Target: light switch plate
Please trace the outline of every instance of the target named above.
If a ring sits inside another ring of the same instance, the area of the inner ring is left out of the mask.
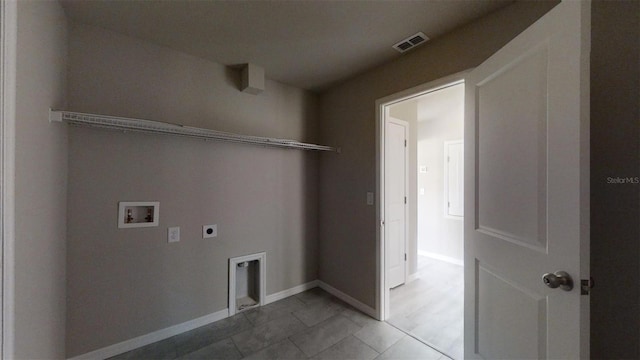
[[[374,203],[374,193],[372,192],[367,192],[367,201],[366,199],[367,205],[373,205]]]
[[[217,224],[212,224],[214,225],[207,225],[203,226],[203,235],[202,233],[203,238],[212,238],[217,237]]]
[[[169,227],[168,230],[168,241],[169,243],[174,242],[179,242],[180,240],[180,227]]]

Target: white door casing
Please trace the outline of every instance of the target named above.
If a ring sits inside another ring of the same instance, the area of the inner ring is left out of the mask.
[[[385,147],[384,151],[385,161],[385,214],[384,218],[386,270],[387,288],[393,288],[405,283],[406,279],[406,266],[407,208],[406,203],[408,175],[407,177],[408,163],[406,141],[408,137],[408,123],[404,121],[387,116],[385,122]]]
[[[445,141],[444,158],[445,169],[444,174],[444,213],[445,217],[457,219],[462,219],[464,210],[463,206],[464,192],[463,187],[464,171],[463,140]]]
[[[376,105],[376,188],[378,192],[376,195],[376,201],[378,205],[376,208],[376,216],[379,221],[379,225],[376,229],[376,301],[375,299],[376,317],[379,320],[385,320],[389,315],[389,286],[387,285],[386,268],[386,230],[384,224],[386,208],[385,197],[386,188],[385,179],[386,170],[385,157],[385,142],[386,120],[389,115],[389,106],[405,100],[413,99],[422,95],[458,84],[463,83],[467,70],[441,78],[400,92],[377,100]]]
[[[2,259],[2,266],[0,270],[0,284],[2,291],[0,298],[1,315],[0,338],[0,358],[14,358],[14,338],[14,250],[15,236],[14,232],[15,212],[14,199],[15,147],[15,132],[16,82],[17,40],[17,1],[2,1],[0,5],[0,143],[0,230],[1,234],[0,251]]]
[[[563,1],[468,75],[466,79],[465,124],[465,358],[515,358],[562,359],[588,358],[588,296],[581,296],[580,279],[589,279],[588,191],[589,127],[588,89],[590,18],[590,2]],[[574,287],[571,291],[549,288],[540,280],[543,273],[565,271],[573,277]]]

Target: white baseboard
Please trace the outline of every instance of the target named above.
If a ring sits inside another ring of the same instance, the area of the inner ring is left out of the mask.
[[[266,295],[265,304],[269,304],[274,302],[300,293],[305,291],[319,286],[319,280],[313,280],[313,281],[302,284],[289,289],[284,290],[270,295]]]
[[[189,331],[194,329],[228,317],[228,309],[225,309],[179,324],[172,326],[144,335],[118,343],[71,358],[68,360],[93,359],[105,359],[117,355],[166,339],[184,332]]]
[[[341,291],[319,280],[319,287],[331,294],[347,303],[366,314],[374,318],[377,318],[377,311],[373,308],[348,295]]]
[[[455,258],[430,252],[429,252],[418,250],[418,255],[427,257],[442,261],[456,265],[463,266],[463,261]]]
[[[69,360],[96,359],[104,359],[130,351],[168,338],[229,317],[229,309],[224,309],[214,313],[163,329],[96,350],[67,359]],[[265,297],[265,305],[305,291],[319,286],[319,281],[315,280],[279,292]]]
[[[80,355],[67,359],[69,360],[100,359],[104,359],[124,353],[171,337],[220,320],[229,317],[229,312],[227,308],[214,313],[179,324],[144,335],[115,344]],[[266,296],[265,304],[269,304],[274,302],[300,293],[313,288],[319,287],[349,304],[359,310],[375,318],[376,316],[376,310],[325,283],[318,280],[309,282]]]
[[[410,283],[410,282],[414,281],[419,278],[419,274],[417,271],[416,273],[410,274],[407,278],[406,283]]]

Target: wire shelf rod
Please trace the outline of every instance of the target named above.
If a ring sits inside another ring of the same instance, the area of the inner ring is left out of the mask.
[[[89,127],[155,134],[179,136],[203,139],[206,140],[215,140],[238,143],[305,150],[340,152],[340,149],[328,146],[300,142],[295,140],[243,135],[219,131],[155,121],[139,119],[76,112],[55,110],[50,110],[49,121],[65,122],[73,125]]]

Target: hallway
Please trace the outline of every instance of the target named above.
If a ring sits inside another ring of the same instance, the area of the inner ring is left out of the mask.
[[[390,317],[386,322],[412,335],[455,359],[462,359],[464,346],[463,337],[463,298],[464,292],[463,267],[422,256],[418,256],[418,274],[415,280],[391,290],[390,295]]]

